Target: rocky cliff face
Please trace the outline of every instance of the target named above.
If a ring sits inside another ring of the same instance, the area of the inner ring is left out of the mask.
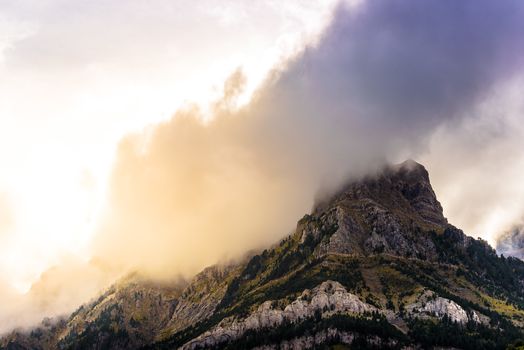
[[[17,349],[87,349],[124,348],[183,349],[216,348],[299,349],[344,344],[356,347],[395,348],[428,348],[433,346],[478,349],[502,348],[522,335],[524,320],[524,263],[515,258],[500,258],[486,242],[470,238],[447,222],[431,186],[428,173],[420,164],[410,161],[385,168],[383,172],[349,184],[316,206],[312,213],[303,217],[292,234],[274,246],[234,266],[216,266],[206,269],[186,285],[156,285],[133,277],[116,284],[95,301],[82,307],[66,319],[44,325],[31,333],[15,332],[1,339],[0,348]]]
[[[223,319],[217,326],[184,345],[181,349],[194,349],[214,347],[221,344],[241,338],[246,332],[275,327],[313,317],[317,314],[323,317],[339,313],[362,314],[368,312],[377,311],[377,308],[362,301],[355,295],[348,292],[339,282],[327,281],[310,291],[306,289],[294,301],[287,303],[281,301],[269,300],[263,303],[247,317],[243,318],[231,317]]]
[[[162,337],[166,337],[201,321],[210,318],[226,292],[229,280],[235,273],[236,266],[212,266],[204,270],[194,278],[188,287],[184,289],[181,296],[178,300],[169,320],[162,333]]]
[[[336,225],[338,229],[326,240],[322,241],[316,253],[320,256],[331,253],[366,255],[381,253],[432,260],[436,259],[436,249],[430,237],[420,233],[427,230],[442,231],[447,225],[447,220],[443,217],[442,208],[430,185],[428,173],[421,165],[410,161],[385,169],[383,173],[348,185],[330,200],[317,206],[312,217],[329,221],[329,224]],[[307,226],[303,233],[302,242],[310,234],[315,239],[318,234]]]
[[[362,201],[392,209],[397,208],[405,210],[404,214],[408,215],[415,220],[421,220],[438,225],[446,225],[447,221],[443,214],[443,209],[432,188],[427,170],[421,165],[411,160],[402,163],[386,167],[381,173],[369,176],[360,181],[352,182],[343,187],[339,192],[316,206],[314,213],[322,213],[330,208],[340,206],[355,201]]]
[[[202,271],[189,283],[178,282],[161,284],[144,279],[134,274],[119,281],[90,303],[83,305],[67,318],[53,321],[47,320],[39,327],[28,332],[15,331],[1,339],[0,348],[13,349],[125,349],[139,348],[158,341],[165,337],[211,316],[216,306],[224,295],[227,285],[228,277],[234,270],[234,266],[213,266]]]

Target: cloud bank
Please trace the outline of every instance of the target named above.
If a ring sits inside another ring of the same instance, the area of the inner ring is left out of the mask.
[[[445,213],[452,223],[463,229],[469,234],[482,237],[496,248],[500,233],[514,230],[514,226],[522,222],[524,215],[524,184],[521,177],[524,172],[524,156],[522,152],[524,104],[521,93],[524,89],[524,76],[522,72],[510,80],[497,84],[494,92],[470,111],[467,116],[458,122],[443,126],[432,135],[427,152],[421,157],[421,161],[428,165],[435,189],[443,205]]]
[[[463,124],[494,91],[497,87],[523,68],[524,44],[520,38],[524,28],[523,5],[516,1],[395,1],[368,1],[350,10],[342,5],[336,10],[332,23],[317,45],[308,47],[297,57],[274,71],[247,106],[235,112],[223,107],[240,91],[243,80],[237,71],[226,85],[224,101],[218,102],[212,120],[203,123],[198,109],[180,111],[169,121],[139,134],[127,137],[120,145],[111,184],[111,196],[106,219],[94,243],[96,257],[122,268],[139,268],[155,275],[190,274],[213,262],[238,256],[247,250],[270,244],[290,231],[299,217],[310,209],[315,197],[321,189],[332,189],[348,178],[360,176],[376,169],[386,162],[419,156],[429,149],[431,137],[445,126]]]
[[[14,219],[12,214],[9,200],[8,196],[4,193],[0,192],[0,244],[2,242],[6,233],[13,224]]]
[[[317,43],[307,47],[295,58],[275,68],[247,105],[237,110],[230,108],[246,82],[240,69],[224,85],[224,98],[215,103],[212,118],[206,119],[197,107],[178,111],[172,119],[125,138],[120,143],[109,187],[108,204],[91,248],[96,268],[83,282],[92,285],[108,276],[136,269],[159,279],[192,275],[207,265],[223,260],[238,258],[247,251],[271,244],[291,231],[297,219],[310,210],[316,197],[323,192],[333,190],[344,181],[375,171],[385,163],[411,157],[425,160],[439,193],[445,193],[444,205],[450,204],[452,215],[471,227],[478,217],[493,210],[497,199],[504,198],[515,182],[507,180],[504,187],[496,187],[489,181],[503,165],[499,160],[500,152],[510,151],[523,133],[511,127],[519,124],[520,116],[507,117],[507,106],[496,103],[507,99],[505,88],[499,91],[512,77],[523,73],[524,43],[521,39],[524,28],[524,3],[518,1],[454,0],[370,0],[351,8],[341,5],[336,10],[331,24]],[[474,199],[469,208],[479,208],[474,214],[460,215],[463,203],[455,193]],[[68,281],[57,277],[50,285],[66,289]],[[504,167],[505,175],[514,177],[515,167]],[[484,195],[476,195],[472,184],[482,187]],[[66,269],[60,276],[79,275]],[[476,172],[478,166],[487,171],[483,175]],[[493,152],[485,152],[487,145],[495,147]],[[522,159],[517,152],[511,152],[515,159]]]

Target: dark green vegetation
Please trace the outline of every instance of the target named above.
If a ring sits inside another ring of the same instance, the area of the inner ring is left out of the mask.
[[[400,349],[401,345],[406,344],[408,339],[405,335],[387,321],[384,316],[378,313],[360,315],[359,316],[339,315],[335,315],[328,318],[315,317],[306,319],[299,323],[285,323],[275,328],[262,329],[258,331],[250,331],[246,333],[244,337],[228,344],[224,349],[248,349],[257,346],[276,344],[283,341],[287,341],[296,337],[314,335],[331,328],[336,329],[342,332],[351,332],[357,334],[353,346],[360,348],[381,349]],[[384,340],[379,344],[373,345],[368,343],[366,337],[376,336]],[[340,343],[340,337],[334,336],[326,341],[326,346],[331,345],[335,345]]]
[[[322,320],[310,319],[298,324],[286,324],[272,330],[263,330],[247,333],[246,337],[227,345],[225,349],[241,349],[268,344],[274,344],[277,339],[288,340],[299,335],[310,335],[330,327],[335,327],[342,331],[351,331],[357,334],[358,348],[400,348],[401,345],[418,344],[425,346],[446,346],[464,349],[504,349],[515,340],[524,337],[522,330],[511,322],[512,318],[505,315],[484,302],[481,294],[489,292],[480,287],[465,291],[461,290],[463,286],[475,282],[461,276],[462,267],[450,265],[435,265],[428,262],[383,255],[379,255],[367,258],[332,255],[320,259],[310,261],[285,278],[253,290],[248,290],[238,298],[239,302],[232,307],[222,306],[213,318],[189,328],[166,341],[155,344],[154,348],[171,348],[179,346],[209,329],[225,317],[233,315],[247,315],[251,305],[256,305],[265,300],[278,300],[283,298],[290,302],[301,290],[313,288],[323,281],[330,279],[339,281],[349,290],[361,296],[363,300],[377,307],[391,309],[402,314],[402,308],[416,292],[422,288],[427,288],[436,292],[441,296],[452,300],[467,310],[474,310],[490,317],[489,325],[479,325],[469,322],[465,325],[454,323],[445,317],[440,323],[433,320],[424,321],[406,317],[406,321],[409,331],[405,335],[382,318],[376,319],[372,322],[363,318],[344,315]],[[367,285],[362,275],[362,271],[380,276],[379,280],[383,287],[381,292],[372,285]],[[366,336],[377,336],[385,340],[395,340],[395,345],[382,345],[376,347],[365,342]],[[519,321],[521,313],[519,308],[514,308],[518,313],[512,317]],[[503,303],[504,307],[514,306],[508,299]],[[338,339],[334,338],[326,345],[337,344]],[[374,326],[374,322],[380,323],[381,330]],[[471,292],[473,299],[467,298]]]
[[[385,236],[388,230],[397,230],[426,246],[424,250],[417,248],[405,251],[390,244],[377,245],[368,249],[357,232],[354,237],[357,254],[333,252],[318,254],[321,246],[329,241],[340,228],[337,220],[329,220],[334,205],[325,205],[313,215],[306,215],[298,224],[296,233],[283,240],[275,247],[251,258],[240,273],[231,282],[213,317],[155,345],[160,348],[178,346],[197,336],[225,317],[236,315],[242,317],[253,311],[255,306],[266,300],[282,300],[289,303],[304,289],[311,289],[326,280],[336,280],[371,305],[396,312],[404,321],[398,325],[405,332],[402,338],[394,337],[399,345],[403,342],[431,346],[453,346],[458,348],[499,349],[504,348],[520,337],[523,317],[523,297],[524,264],[519,259],[499,257],[486,242],[465,236],[463,232],[448,224],[441,216],[441,210],[430,187],[426,187],[425,170],[415,169],[419,174],[397,172],[385,176],[381,181],[371,180],[358,185],[358,190],[365,193],[363,198],[351,194],[352,188],[336,195],[332,203],[347,210],[348,216],[362,228],[367,239],[370,231],[381,233],[381,218],[368,215],[370,198],[375,206],[387,210],[386,220],[393,216],[393,223],[385,222]],[[413,301],[422,290],[431,290],[440,296],[453,301],[469,312],[475,311],[489,318],[488,324],[469,323],[462,325],[451,322],[445,316],[443,321],[414,319],[405,314],[405,306]],[[258,344],[256,332],[230,344]],[[286,339],[288,333],[282,333],[276,328],[271,338],[272,343],[279,338]],[[293,325],[291,334],[302,334],[303,326]],[[307,322],[308,335],[317,330]],[[267,335],[272,333],[265,330],[259,335],[267,341]],[[308,229],[316,234],[303,236]],[[382,335],[368,331],[361,334]],[[356,331],[353,319],[351,326]],[[445,332],[453,336],[445,337]]]
[[[221,273],[212,269],[199,275],[185,288],[157,289],[137,283],[114,292],[108,292],[97,301],[80,309],[54,331],[38,333],[38,337],[48,339],[43,343],[33,335],[27,337],[13,336],[7,347],[24,349],[43,348],[83,349],[128,348],[169,349],[178,348],[211,330],[225,319],[241,321],[254,314],[263,302],[272,301],[275,308],[281,310],[301,296],[305,290],[312,290],[327,280],[336,281],[362,301],[377,308],[375,312],[358,314],[331,312],[327,310],[315,311],[314,316],[264,327],[248,329],[238,337],[225,336],[210,343],[194,345],[198,347],[222,349],[244,349],[262,345],[278,345],[284,342],[332,333],[314,348],[339,349],[383,349],[410,346],[423,348],[448,347],[463,349],[492,349],[519,348],[518,339],[524,339],[524,263],[519,259],[499,257],[485,241],[469,237],[448,223],[432,190],[426,170],[416,163],[409,162],[386,170],[383,174],[348,185],[299,221],[295,232],[274,246]],[[441,315],[416,311],[438,298],[445,300],[447,304],[460,309],[467,322],[453,322],[451,316],[452,310],[441,305]],[[57,341],[58,334],[67,334]]]
[[[445,316],[440,322],[416,320],[414,319],[409,321],[410,330],[409,335],[415,343],[423,344],[427,347],[435,346],[459,348],[469,350],[500,349],[505,349],[516,339],[522,336],[522,331],[518,329],[510,324],[505,324],[503,328],[497,328],[480,324],[469,322],[465,325],[456,324]]]
[[[472,240],[466,249],[458,249],[463,233],[455,228],[450,226],[440,235],[432,232],[434,242],[439,249],[439,261],[460,266],[460,269],[456,273],[464,276],[472,283],[476,285],[482,285],[484,290],[488,292],[492,296],[508,300],[513,305],[522,309],[524,308],[524,295],[522,292],[522,276],[524,276],[524,265],[521,260],[511,257],[505,258],[504,256],[498,257],[494,249],[489,246],[484,240]]]

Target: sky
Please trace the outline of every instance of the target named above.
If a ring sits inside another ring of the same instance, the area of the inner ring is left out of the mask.
[[[335,1],[288,1],[284,4],[278,1],[266,1],[255,4],[239,1],[169,1],[165,0],[97,1],[17,1],[0,1],[0,199],[0,295],[16,295],[27,292],[35,282],[42,279],[42,274],[54,266],[76,266],[91,260],[90,244],[106,201],[109,178],[120,139],[129,133],[137,133],[171,117],[181,107],[198,104],[206,115],[206,109],[222,96],[224,80],[240,68],[247,78],[243,96],[236,103],[246,103],[251,93],[272,67],[293,55],[307,43],[314,41],[331,16]],[[0,318],[9,320],[9,315],[0,309]]]
[[[137,270],[156,278],[189,277],[207,265],[240,257],[248,251],[272,244],[292,230],[297,220],[310,210],[316,197],[350,179],[377,171],[383,164],[413,158],[425,165],[449,221],[473,236],[480,236],[505,252],[518,251],[524,208],[524,157],[520,140],[524,139],[522,91],[524,87],[524,4],[518,1],[389,0],[335,1],[198,1],[0,1],[0,286],[0,295],[13,302],[0,313],[0,330],[34,321],[43,315],[67,312],[125,272]]]
[[[206,104],[220,96],[224,79],[240,67],[249,77],[247,90],[252,89],[275,63],[291,54],[320,30],[330,14],[330,2],[288,2],[284,5],[270,1],[254,5],[239,1],[224,2],[204,1],[194,4],[190,1],[127,1],[123,4],[115,1],[0,1],[0,164],[0,206],[3,210],[0,228],[3,238],[0,271],[8,270],[15,288],[23,290],[54,260],[57,254],[82,252],[92,232],[96,215],[104,199],[105,188],[118,142],[126,133],[139,131],[148,125],[168,119],[179,107],[189,103]],[[32,259],[20,259],[21,254]]]

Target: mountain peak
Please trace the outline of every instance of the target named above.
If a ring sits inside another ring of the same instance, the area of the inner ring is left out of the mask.
[[[437,345],[446,348],[481,349],[502,349],[515,340],[523,337],[524,303],[524,263],[518,259],[498,257],[493,249],[482,240],[474,240],[447,222],[430,183],[428,172],[421,164],[409,160],[400,164],[386,166],[381,172],[347,184],[299,221],[295,231],[276,245],[237,264],[209,267],[196,276],[186,285],[157,285],[132,276],[113,286],[92,302],[82,306],[68,317],[53,323],[47,322],[27,333],[15,331],[0,340],[0,349],[136,349],[140,348],[161,349],[241,349],[317,348],[334,343],[360,348],[429,348]]]
[[[431,186],[428,173],[422,165],[411,160],[399,164],[386,166],[378,173],[347,184],[333,196],[317,205],[311,216],[325,227],[337,227],[333,232],[329,232],[325,238],[320,238],[319,230],[314,227],[305,227],[301,241],[306,241],[309,232],[313,232],[313,241],[322,241],[316,251],[317,255],[333,253],[368,255],[379,253],[385,253],[399,256],[435,259],[436,252],[427,235],[414,233],[418,232],[443,232],[449,225],[443,214],[443,210]]]
[[[416,170],[414,171],[421,170],[425,170],[425,167],[421,164],[414,160],[410,158],[406,160],[393,166],[394,167],[401,168],[409,170]]]
[[[429,222],[440,225],[447,225],[447,220],[443,214],[443,208],[438,200],[430,182],[429,173],[422,164],[418,163],[411,159],[401,163],[390,167],[389,171],[385,172],[390,181],[395,184],[395,189],[400,192],[403,196],[423,219]]]
[[[395,211],[401,211],[415,220],[423,220],[430,224],[439,225],[447,225],[447,220],[443,215],[443,209],[436,196],[431,185],[428,172],[422,164],[410,159],[401,163],[384,167],[379,173],[368,176],[358,181],[349,182],[333,195],[317,204],[313,212],[318,214],[332,207],[339,206],[345,202],[358,200],[372,202],[384,209]]]

